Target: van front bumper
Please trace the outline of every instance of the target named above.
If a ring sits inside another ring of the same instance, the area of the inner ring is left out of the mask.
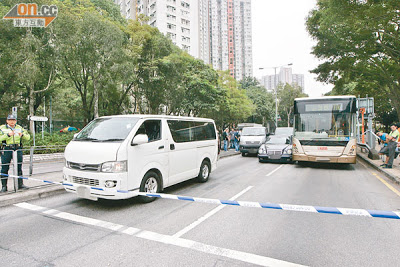
[[[109,199],[125,199],[137,196],[139,191],[139,188],[128,190],[126,185],[127,177],[127,172],[119,173],[105,173],[85,171],[76,170],[65,167],[63,168],[64,178],[63,185],[66,191],[77,194],[79,197],[97,201],[98,198]],[[115,186],[111,188],[105,187],[106,181],[115,181]]]
[[[239,148],[240,152],[243,153],[258,154],[258,149],[259,151],[260,144],[256,144],[258,145],[240,145]]]

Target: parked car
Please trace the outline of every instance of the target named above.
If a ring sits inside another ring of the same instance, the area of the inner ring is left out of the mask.
[[[243,156],[247,155],[246,154],[246,153],[253,154],[257,154],[259,149],[260,145],[266,142],[267,138],[267,131],[265,127],[245,127],[242,131],[240,139],[239,148],[242,155]]]
[[[270,135],[268,140],[263,144],[260,147],[258,151],[258,156],[259,162],[275,161],[290,162],[292,161],[292,153],[291,136],[283,135]]]

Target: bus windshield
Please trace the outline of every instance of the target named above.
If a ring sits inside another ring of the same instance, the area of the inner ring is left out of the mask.
[[[311,140],[320,139],[340,141],[348,141],[351,139],[355,138],[356,110],[356,102],[355,97],[338,97],[335,99],[331,98],[319,99],[303,99],[295,100],[294,107],[294,137],[300,140]]]
[[[352,127],[352,123],[353,117],[351,113],[308,113],[304,114],[295,114],[295,131],[294,136],[300,140],[319,139],[324,139],[349,140],[349,138],[354,136],[354,127]]]

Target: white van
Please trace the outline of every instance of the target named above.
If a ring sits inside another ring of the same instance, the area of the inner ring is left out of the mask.
[[[137,192],[157,193],[170,186],[195,177],[200,182],[206,182],[211,172],[216,169],[218,152],[217,135],[214,120],[201,118],[155,115],[119,115],[101,117],[94,120],[78,133],[65,149],[65,157],[66,165],[63,169],[64,177],[63,185],[66,191],[75,193],[80,197],[95,200],[99,198],[112,199],[123,199],[137,196]],[[138,196],[145,203],[155,199],[151,197]]]

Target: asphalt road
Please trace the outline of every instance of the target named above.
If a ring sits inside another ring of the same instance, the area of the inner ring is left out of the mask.
[[[256,265],[273,266],[299,265],[316,266],[399,266],[400,220],[276,210],[245,207],[223,206],[185,201],[160,199],[148,204],[139,204],[136,199],[120,201],[91,201],[77,198],[72,194],[65,193],[60,195],[7,207],[0,210],[0,266],[252,266]],[[207,198],[290,204],[395,211],[400,211],[400,196],[391,190],[378,179],[372,170],[359,163],[355,165],[322,165],[262,164],[254,157],[235,156],[219,160],[218,168],[207,183],[201,184],[189,181],[167,189],[165,193]],[[398,186],[391,184],[399,191]]]

